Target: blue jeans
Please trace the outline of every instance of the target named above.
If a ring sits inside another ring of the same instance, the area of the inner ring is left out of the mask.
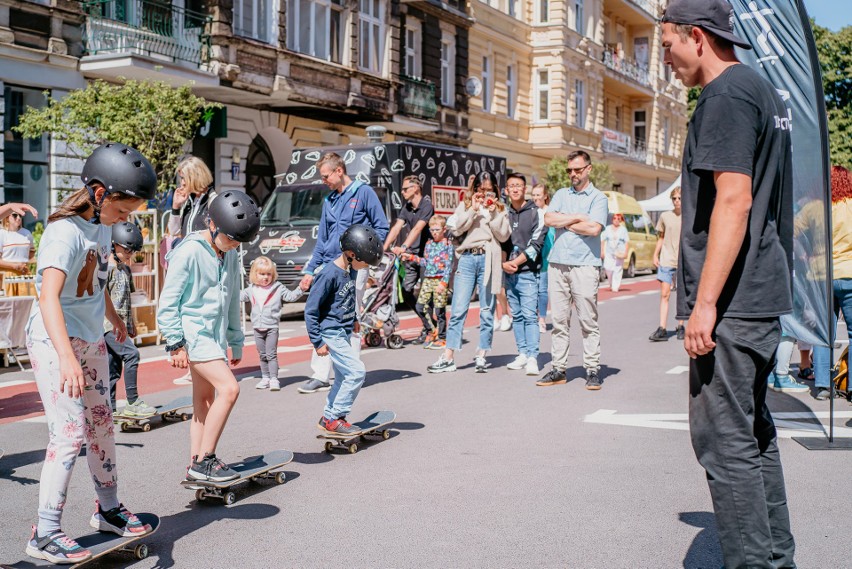
[[[839,311],[842,311],[847,327],[852,342],[852,279],[835,279],[833,282],[835,328],[836,330],[836,320]],[[830,383],[832,362],[830,362],[830,352],[828,347],[818,346],[814,346],[813,351],[813,363],[815,382],[816,387],[828,388]]]
[[[547,314],[548,299],[548,285],[547,270],[545,269],[538,275],[538,314],[540,318],[545,318]]]
[[[366,369],[358,354],[350,342],[350,335],[343,330],[330,330],[322,333],[322,339],[328,347],[333,368],[335,380],[328,394],[326,406],[323,414],[326,419],[333,420],[344,417],[348,415],[365,379]]]
[[[455,276],[451,312],[451,317],[447,334],[447,348],[456,351],[461,349],[464,324],[474,290],[478,285],[480,308],[480,321],[479,350],[486,351],[491,349],[493,334],[493,316],[496,299],[490,288],[490,283],[485,282],[485,269],[486,255],[461,254],[459,258],[457,270]],[[495,270],[503,270],[499,267]]]
[[[540,333],[538,322],[537,302],[539,293],[539,281],[544,279],[540,279],[538,273],[528,272],[504,275],[505,289],[513,320],[513,328],[515,339],[519,354],[535,359],[539,356]]]

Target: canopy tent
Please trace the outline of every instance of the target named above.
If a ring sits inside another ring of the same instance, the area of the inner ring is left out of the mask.
[[[680,176],[665,190],[652,198],[638,202],[643,209],[647,212],[654,212],[671,211],[673,207],[670,195],[674,188],[680,187],[681,182],[681,178]]]

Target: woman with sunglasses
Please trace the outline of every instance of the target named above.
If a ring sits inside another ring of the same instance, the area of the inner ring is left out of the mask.
[[[0,231],[0,268],[7,274],[22,275],[28,273],[28,266],[32,259],[35,252],[33,235],[30,231],[22,227],[25,210],[20,210],[20,206],[25,204],[4,204],[3,208],[8,208],[9,213],[3,218],[3,227]],[[10,206],[19,206],[17,211]]]
[[[601,234],[603,257],[603,266],[612,292],[618,292],[621,283],[623,272],[623,266],[627,253],[629,238],[627,230],[623,223],[625,217],[620,213],[614,213],[612,217],[611,224],[607,226]]]
[[[490,172],[483,172],[476,177],[471,176],[466,194],[454,213],[456,221],[452,232],[462,240],[456,249],[459,261],[454,281],[454,288],[451,309],[451,317],[447,334],[446,349],[437,362],[426,368],[430,373],[455,372],[454,352],[461,349],[463,328],[474,289],[478,286],[480,306],[480,333],[478,349],[474,359],[476,373],[487,372],[485,355],[491,349],[494,327],[494,312],[496,296],[502,288],[502,254],[501,243],[508,239],[511,231],[505,205],[499,199],[496,179]]]

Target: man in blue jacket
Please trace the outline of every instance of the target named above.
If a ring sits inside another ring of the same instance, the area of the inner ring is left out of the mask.
[[[389,230],[389,223],[382,204],[372,187],[358,180],[354,180],[347,174],[346,165],[341,156],[333,152],[328,152],[321,157],[317,163],[317,168],[323,181],[332,191],[323,202],[316,247],[310,260],[303,270],[304,275],[301,281],[301,288],[306,291],[312,282],[314,270],[323,265],[332,262],[341,255],[340,238],[349,227],[356,224],[365,225],[373,229],[384,242]],[[328,360],[314,356],[312,360],[313,377],[298,390],[302,393],[310,393],[329,390],[331,367]],[[366,269],[358,272],[356,283],[356,307],[360,310],[367,274]],[[360,336],[354,335],[353,347],[357,341],[356,349],[360,349]]]

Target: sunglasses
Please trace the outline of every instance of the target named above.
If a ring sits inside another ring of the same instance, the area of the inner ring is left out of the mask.
[[[570,174],[577,174],[582,173],[585,169],[589,167],[588,163],[587,165],[577,168],[573,168],[569,167],[565,170]]]
[[[672,201],[681,201],[681,197],[671,197]]]
[[[10,214],[10,217],[17,218],[17,219],[21,219],[22,217],[22,215],[18,213],[14,213],[14,212]]]

